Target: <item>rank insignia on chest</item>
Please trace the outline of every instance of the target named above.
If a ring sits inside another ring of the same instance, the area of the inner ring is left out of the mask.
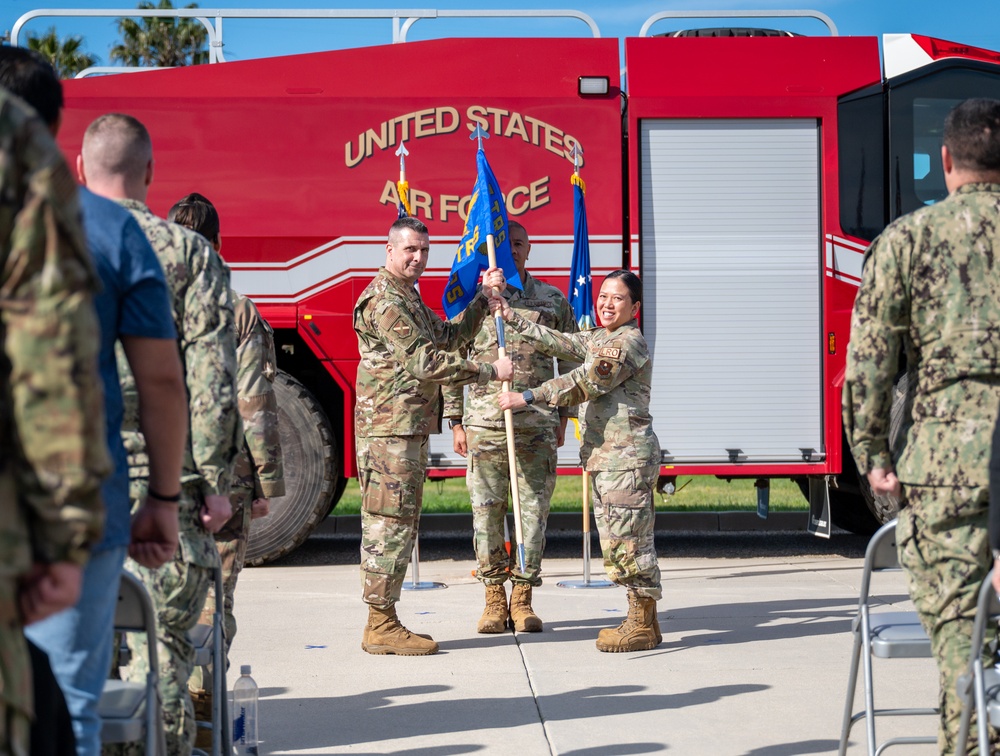
[[[613,372],[613,364],[607,360],[600,360],[596,365],[594,369],[597,376],[603,379],[607,379]],[[619,350],[612,350],[617,352]]]

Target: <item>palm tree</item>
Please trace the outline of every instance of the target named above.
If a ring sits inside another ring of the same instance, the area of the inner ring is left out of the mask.
[[[137,20],[126,18],[119,20],[118,29],[122,36],[122,42],[112,47],[110,54],[111,59],[129,66],[159,66],[172,67],[208,63],[209,56],[206,48],[207,32],[200,22],[194,19],[158,18],[147,18]],[[144,0],[136,6],[140,9],[174,9],[171,0],[160,0],[159,6]],[[191,3],[184,8],[197,8],[197,3]]]
[[[74,35],[59,39],[55,27],[50,27],[44,35],[40,36],[29,32],[27,39],[27,47],[41,54],[51,63],[60,78],[71,78],[81,71],[93,65],[97,62],[96,56],[82,52],[83,38],[79,35]]]

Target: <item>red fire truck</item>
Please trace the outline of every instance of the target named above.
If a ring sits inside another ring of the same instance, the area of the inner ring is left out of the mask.
[[[398,147],[406,145],[411,211],[431,228],[432,252],[419,290],[437,310],[463,225],[475,174],[475,144],[468,135],[479,124],[492,135],[485,147],[512,217],[527,226],[533,243],[531,271],[566,290],[573,234],[572,150],[582,149],[594,279],[625,265],[644,280],[643,326],[656,366],[652,414],[663,451],[663,480],[689,475],[798,481],[811,502],[811,526],[822,532],[832,522],[860,533],[892,515],[860,478],[844,442],[840,407],[850,315],[866,246],[893,218],[947,195],[938,159],[944,116],[959,100],[974,96],[1000,97],[1000,54],[916,35],[876,37],[800,36],[741,28],[702,30],[624,40],[624,73],[617,38],[492,38],[503,67],[480,68],[482,39],[444,39],[67,81],[62,146],[75,159],[86,124],[105,111],[129,112],[148,125],[157,161],[149,206],[160,215],[187,192],[200,191],[217,204],[234,287],[252,297],[276,331],[283,446],[290,489],[251,543],[251,560],[262,561],[291,551],[328,514],[356,469],[353,434],[354,386],[358,355],[351,315],[355,300],[383,262],[386,230],[397,214]],[[446,433],[432,442],[432,475],[462,474],[465,462],[452,453]],[[574,441],[560,453],[561,466],[579,466]]]

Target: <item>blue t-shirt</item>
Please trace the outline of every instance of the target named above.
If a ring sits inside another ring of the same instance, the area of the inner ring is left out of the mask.
[[[128,545],[130,535],[130,504],[128,494],[128,463],[120,433],[123,411],[114,344],[122,335],[150,338],[177,339],[165,279],[158,259],[134,217],[118,204],[81,188],[80,195],[86,238],[102,283],[102,290],[94,302],[101,328],[100,371],[105,391],[105,413],[108,445],[114,465],[114,472],[103,484],[101,490],[106,509],[105,535],[96,549]]]

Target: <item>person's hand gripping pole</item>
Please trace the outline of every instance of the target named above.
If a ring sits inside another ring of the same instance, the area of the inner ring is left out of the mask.
[[[509,466],[509,475],[515,527],[515,536],[519,569],[522,573],[526,571],[526,559],[520,508],[512,410],[506,409],[504,415]],[[498,355],[501,359],[507,356],[506,349],[503,319],[501,314],[498,310],[495,314],[498,348]],[[487,249],[490,268],[497,268],[494,237],[490,233],[487,237]],[[505,393],[510,390],[510,381],[503,381],[501,385],[501,391]]]

